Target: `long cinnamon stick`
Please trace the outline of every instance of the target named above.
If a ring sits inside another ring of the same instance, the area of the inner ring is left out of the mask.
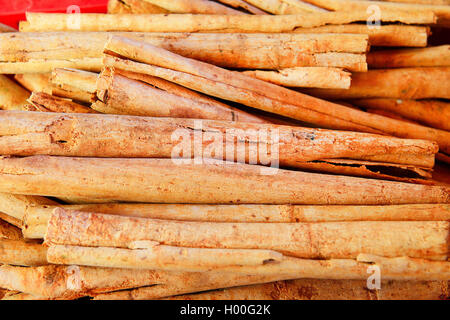
[[[51,246],[56,244],[91,247],[106,247],[129,248],[136,242],[154,241],[166,245],[193,248],[256,249],[275,250],[291,256],[314,259],[321,258],[356,258],[361,252],[388,257],[404,256],[442,260],[447,260],[447,242],[449,222],[353,222],[306,224],[285,224],[281,223],[273,224],[185,222],[127,217],[81,212],[69,212],[60,208],[55,210],[49,222],[45,238],[46,244]],[[106,257],[115,255],[105,252]],[[86,222],[90,228],[85,229]],[[149,251],[150,258],[154,255]],[[117,229],[122,231],[117,235]],[[76,257],[83,255],[75,253]],[[79,263],[72,260],[72,264]],[[139,259],[139,255],[135,259]]]
[[[16,155],[25,156],[42,154],[59,156],[145,158],[195,158],[224,160],[266,165],[281,165],[287,167],[296,167],[305,162],[326,159],[340,159],[345,158],[358,160],[377,159],[384,158],[394,163],[432,168],[434,164],[434,157],[438,149],[435,143],[423,140],[409,140],[370,134],[274,125],[204,120],[135,117],[129,116],[105,115],[34,113],[11,111],[5,111],[0,114],[0,153],[6,155]],[[198,136],[205,131],[205,136]],[[239,114],[233,118],[239,119]]]
[[[122,14],[124,15],[80,14],[80,24],[68,23],[71,18],[69,14],[34,13],[26,12],[27,22],[20,22],[20,31],[24,32],[57,31],[127,31],[150,32],[195,32],[224,30],[237,32],[289,32],[301,27],[315,27],[328,24],[345,24],[360,21],[366,21],[369,16],[366,12],[352,11],[350,12],[331,12],[294,15],[279,15],[275,16],[265,15],[192,15],[188,14],[146,15]],[[433,12],[404,12],[382,11],[380,19],[385,22],[400,22],[410,24],[432,24],[437,20]]]
[[[408,205],[386,206],[301,206],[279,205],[175,205],[153,204],[88,204],[80,205],[59,206],[67,210],[102,213],[113,215],[158,219],[184,221],[223,222],[270,223],[324,222],[357,221],[445,221],[450,219],[450,209],[448,205]],[[37,239],[43,239],[47,230],[47,226],[55,206],[33,206],[27,208],[24,220],[23,233],[26,238]]]
[[[85,247],[62,245],[49,246],[47,257],[50,262],[55,264],[72,265],[97,266],[101,267],[106,266],[114,268],[151,269],[170,271],[201,272],[212,270],[220,270],[221,268],[233,266],[254,266],[261,265],[270,261],[270,263],[276,263],[283,259],[282,255],[278,252],[267,250],[223,249],[210,249],[184,248],[155,244],[135,250],[101,247]]]
[[[325,66],[350,67],[357,61],[366,62],[361,57],[361,53],[365,53],[368,47],[366,35],[348,34],[263,34],[218,33],[136,33],[117,33],[172,50],[179,54],[211,63],[222,67],[257,69],[276,69],[303,66]],[[1,71],[14,71],[13,67],[28,66],[35,60],[65,60],[67,64],[85,58],[100,58],[105,43],[109,37],[108,33],[102,32],[87,33],[83,32],[51,32],[49,33],[20,33],[14,37],[8,34],[0,35],[0,61],[4,61]],[[227,42],[227,46],[222,45]]]
[[[260,204],[267,203],[280,204],[395,204],[430,203],[446,203],[450,201],[448,191],[445,187],[418,185],[386,181],[316,174],[283,170],[279,169],[275,172],[270,168],[252,165],[225,163],[196,165],[192,162],[175,163],[169,159],[114,159],[70,158],[39,156],[22,158],[0,158],[0,191],[21,194],[34,194],[59,197],[71,197],[75,196],[106,201],[117,201],[159,203],[237,203]],[[274,193],[272,188],[277,188],[278,192]]]

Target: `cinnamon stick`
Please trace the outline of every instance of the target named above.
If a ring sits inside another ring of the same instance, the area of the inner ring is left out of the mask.
[[[290,256],[312,259],[344,259],[355,258],[361,253],[365,253],[388,257],[400,257],[405,256],[435,260],[447,260],[449,222],[350,222],[307,224],[301,223],[289,224],[279,223],[275,224],[261,223],[222,223],[174,221],[128,217],[82,212],[71,212],[58,208],[53,213],[48,225],[45,241],[47,245],[67,245],[89,247],[103,247],[130,248],[135,243],[154,241],[163,245],[192,248],[243,249],[255,249],[274,250]],[[122,258],[116,260],[120,267],[125,267],[126,261]],[[68,250],[61,249],[60,255],[69,256]],[[110,252],[103,252],[105,257],[115,256]],[[79,258],[84,255],[75,251],[74,256]],[[70,264],[79,264],[79,260],[71,260]],[[88,230],[84,227],[87,222],[89,226]],[[154,253],[149,252],[150,260]],[[108,268],[113,265],[100,265]],[[139,260],[139,254],[136,255],[135,260]],[[117,235],[117,229],[122,231]],[[90,261],[97,261],[94,257]],[[50,262],[60,261],[55,259]]]
[[[50,262],[56,264],[94,266],[102,267],[106,266],[114,268],[149,269],[163,270],[168,271],[201,272],[212,270],[220,270],[221,268],[233,266],[257,266],[267,262],[276,263],[283,258],[281,254],[274,251],[266,250],[222,249],[209,249],[185,248],[161,245],[157,243],[154,243],[135,250],[116,248],[100,247],[84,247],[64,245],[54,245],[49,247],[47,257]]]
[[[285,167],[298,167],[302,163],[316,160],[345,158],[357,160],[382,159],[394,163],[431,168],[434,164],[434,157],[438,150],[437,145],[431,141],[402,139],[371,134],[296,127],[223,121],[184,119],[152,118],[110,115],[33,113],[7,111],[0,113],[0,153],[6,155],[16,155],[25,156],[42,154],[60,156],[131,158],[189,158],[214,159],[265,165],[273,165],[278,164]],[[199,136],[199,132],[206,132],[205,136]],[[239,114],[233,118],[239,120]],[[42,101],[43,106],[49,105]]]
[[[67,210],[102,213],[106,214],[145,218],[184,221],[217,222],[266,223],[328,222],[359,221],[445,221],[450,219],[450,209],[448,205],[408,205],[386,206],[302,206],[280,205],[182,205],[148,204],[108,204],[94,204],[59,206]],[[47,226],[55,206],[33,206],[27,208],[24,220],[23,233],[26,238],[37,239],[43,239],[47,230]]]
[[[136,33],[116,33],[120,35],[124,35],[168,49],[182,55],[225,67],[234,68],[261,69],[276,69],[303,66],[333,66],[350,68],[358,62],[365,63],[365,59],[361,54],[368,50],[367,35],[354,34],[265,34],[215,33]],[[101,57],[105,43],[110,35],[104,32],[51,32],[49,33],[20,33],[13,37],[9,34],[0,35],[0,61],[4,61],[2,69],[12,71],[15,66],[29,66],[34,60],[65,60],[69,65],[73,59],[75,64],[81,59]],[[101,61],[97,68],[101,69]],[[227,42],[227,46],[222,45]]]
[[[27,12],[26,17],[28,21],[20,23],[20,31],[25,32],[72,31],[126,31],[149,32],[209,32],[214,31],[253,32],[276,32],[289,32],[301,27],[316,27],[329,24],[340,25],[360,21],[366,21],[369,16],[366,12],[356,11],[349,12],[330,12],[295,15],[279,15],[275,16],[265,15],[195,15],[188,14],[146,15],[125,14],[121,15],[91,14],[80,14],[80,25],[68,23],[69,14],[46,13],[35,13]],[[436,22],[436,15],[430,11],[425,12],[419,11],[410,12],[402,11],[398,12],[388,11],[382,11],[380,19],[384,22],[400,22],[408,24],[432,24]]]
[[[269,71],[255,70],[242,72],[245,74],[252,77],[279,85],[289,87],[301,87],[324,88],[346,89],[350,88],[351,80],[351,74],[339,68],[313,67],[300,67],[296,68],[283,69],[275,71]]]
[[[121,159],[77,158],[38,156],[36,157],[14,158],[0,158],[0,191],[21,194],[34,194],[59,197],[71,197],[75,196],[106,201],[116,201],[158,203],[215,203],[219,204],[232,203],[262,204],[266,203],[279,204],[401,204],[424,203],[449,203],[448,189],[444,187],[408,184],[396,182],[306,173],[279,169],[274,173],[270,168],[253,165],[226,163],[196,165],[192,162],[175,163],[169,159]],[[278,192],[274,193],[272,188],[277,188]]]

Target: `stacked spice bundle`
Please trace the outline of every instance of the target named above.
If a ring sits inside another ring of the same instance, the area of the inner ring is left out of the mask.
[[[450,155],[449,111],[450,85],[450,54],[448,45],[426,48],[430,25],[448,26],[450,6],[379,2],[381,26],[368,24],[367,1],[204,1],[149,1],[110,1],[110,14],[29,14],[20,31],[0,33],[0,73],[4,74],[0,80],[0,204],[0,295],[5,299],[163,299],[438,299],[448,297],[449,266],[450,190],[443,177],[432,176],[436,158],[447,163]],[[382,288],[367,291],[372,269]],[[390,50],[372,47],[400,47]]]

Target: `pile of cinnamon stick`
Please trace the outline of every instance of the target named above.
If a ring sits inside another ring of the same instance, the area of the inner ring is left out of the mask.
[[[13,300],[106,299],[443,299],[449,298],[450,168],[450,44],[428,45],[432,31],[450,26],[450,4],[447,0],[423,1],[283,0],[194,0],[110,0],[108,14],[62,14],[28,13],[18,32],[0,26],[0,140],[0,298]],[[368,13],[368,7],[374,5],[381,11]]]

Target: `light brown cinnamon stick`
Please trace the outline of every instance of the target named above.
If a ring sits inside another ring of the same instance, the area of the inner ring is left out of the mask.
[[[351,74],[339,68],[313,67],[299,67],[295,68],[283,69],[275,71],[264,71],[260,70],[246,71],[242,72],[249,76],[283,86],[290,87],[301,87],[324,88],[333,88],[346,89],[350,88],[351,80]]]
[[[0,191],[21,194],[34,194],[59,197],[80,197],[110,201],[144,202],[149,203],[237,203],[260,204],[268,203],[277,204],[395,204],[430,203],[446,203],[450,201],[447,188],[386,181],[306,173],[279,169],[274,171],[269,168],[255,165],[224,163],[196,165],[192,162],[175,163],[169,159],[104,159],[37,156],[22,158],[0,158]],[[278,192],[274,193],[272,188],[277,188]]]
[[[271,263],[277,263],[283,259],[282,254],[269,250],[222,249],[209,249],[187,248],[168,246],[153,243],[134,250],[117,248],[101,247],[84,247],[64,245],[54,245],[49,247],[47,257],[50,262],[55,264],[72,265],[77,265],[119,268],[144,269],[191,272],[202,272],[234,266],[255,266],[270,262]]]
[[[348,12],[330,12],[293,15],[280,15],[276,16],[264,15],[192,15],[188,14],[180,15],[174,14],[164,15],[142,15],[124,14],[120,16],[116,15],[94,14],[80,14],[80,24],[67,23],[71,16],[67,14],[36,13],[26,12],[27,22],[20,22],[20,31],[24,32],[57,31],[127,31],[150,32],[194,32],[226,30],[236,32],[289,32],[301,27],[315,27],[328,24],[345,24],[360,21],[366,21],[369,15],[360,11],[352,11]],[[400,22],[410,24],[431,24],[436,21],[436,17],[432,11],[424,12],[419,11],[413,12],[405,12],[381,11],[381,21],[388,22]]]
[[[192,248],[254,249],[274,250],[290,256],[313,259],[355,258],[361,253],[365,253],[388,257],[398,257],[405,256],[428,259],[447,260],[449,222],[353,222],[306,224],[302,223],[290,224],[279,223],[275,224],[186,222],[127,217],[81,212],[70,212],[60,208],[54,211],[49,223],[45,241],[47,245],[66,245],[90,247],[103,247],[132,248],[135,243],[153,241],[165,245]],[[121,258],[118,267],[133,266],[133,258],[130,263]],[[63,264],[77,264],[83,255],[75,251],[74,255],[79,258]],[[60,255],[69,256],[68,251],[60,249]],[[110,252],[104,252],[104,257],[115,256]],[[148,252],[149,258],[153,257],[153,252]],[[139,252],[134,259],[139,261]],[[88,263],[97,260],[93,257]],[[108,268],[113,265],[100,265]],[[54,258],[51,262],[61,261]],[[120,235],[115,231],[121,230]],[[274,254],[273,259],[278,260]],[[84,228],[87,223],[89,228]]]
[[[368,50],[367,35],[349,34],[256,34],[222,33],[136,33],[118,33],[171,50],[182,55],[225,67],[236,68],[261,69],[276,69],[303,66],[334,66],[351,68],[358,61],[362,63],[366,59],[360,55]],[[17,71],[20,66],[32,66],[33,61],[40,60],[44,65],[49,63],[41,60],[65,60],[67,64],[75,64],[82,59],[92,59],[101,57],[104,45],[110,34],[103,32],[51,32],[49,33],[20,33],[13,37],[9,34],[0,35],[0,60],[3,64],[0,72]],[[101,61],[97,67],[101,69]]]
[[[301,206],[279,205],[175,205],[153,204],[110,204],[95,204],[60,206],[67,210],[72,210],[135,217],[158,219],[184,221],[223,222],[264,223],[328,222],[353,221],[445,221],[450,219],[450,209],[448,205],[411,205],[389,206]],[[33,206],[27,208],[24,220],[23,233],[26,238],[43,239],[47,230],[47,226],[55,206]]]
[[[193,158],[225,160],[265,165],[280,165],[286,167],[297,167],[306,162],[327,159],[336,159],[373,160],[384,159],[392,163],[430,168],[434,166],[434,157],[438,150],[436,143],[424,140],[412,140],[362,133],[337,131],[265,124],[254,124],[242,122],[183,119],[155,118],[109,115],[31,113],[12,111],[0,112],[0,154],[25,156],[42,154],[60,156],[128,158]],[[47,107],[48,103],[37,101]],[[233,118],[239,120],[239,114]]]

